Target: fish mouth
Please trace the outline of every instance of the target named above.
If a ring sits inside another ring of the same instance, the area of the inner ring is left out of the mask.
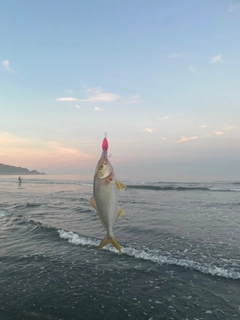
[[[109,172],[111,173],[108,173],[100,178],[101,180],[105,180],[109,179],[109,181],[112,177],[112,175],[113,171]]]

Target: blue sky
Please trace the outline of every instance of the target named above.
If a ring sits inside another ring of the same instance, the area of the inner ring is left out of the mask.
[[[189,1],[184,0],[162,1],[56,1],[17,1],[9,0],[1,4],[0,35],[1,42],[0,59],[0,162],[35,169],[49,173],[77,174],[84,178],[91,178],[96,163],[101,153],[101,143],[105,131],[108,131],[109,151],[112,156],[111,161],[119,178],[139,180],[240,180],[240,43],[239,39],[240,21],[240,1],[211,0]]]

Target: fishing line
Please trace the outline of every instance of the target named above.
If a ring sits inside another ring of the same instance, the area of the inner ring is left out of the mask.
[[[107,138],[107,133],[108,121],[107,114],[104,108],[104,133],[105,131],[104,136],[105,137]]]
[[[108,62],[107,55],[107,51],[104,51],[103,57],[103,61],[102,65],[104,66],[103,75],[103,84],[104,86],[103,91],[107,90],[107,66]],[[105,106],[103,110],[103,114],[104,120],[103,118],[104,128],[104,138],[108,139],[107,138],[108,126],[108,117],[106,108]],[[107,14],[108,10],[106,2],[105,5],[105,12],[106,16],[104,20],[104,25],[106,31],[107,29],[107,23],[106,25],[107,18]]]
[[[104,51],[104,90],[107,90],[107,78],[106,74],[107,70],[107,61],[108,63],[107,55],[107,51]],[[105,108],[104,109],[104,136],[107,140],[108,125],[108,121],[107,112]],[[107,5],[105,2],[105,10],[106,18],[104,19],[105,25],[108,19],[107,18],[107,14],[108,10],[107,9]],[[105,29],[107,29],[107,25],[106,24],[105,26]]]

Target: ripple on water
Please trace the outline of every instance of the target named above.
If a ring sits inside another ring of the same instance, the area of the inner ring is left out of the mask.
[[[5,211],[4,210],[0,210],[0,217],[4,217],[5,215]]]

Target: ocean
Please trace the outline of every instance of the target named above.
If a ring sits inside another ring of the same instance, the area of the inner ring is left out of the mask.
[[[88,202],[92,195],[92,181],[82,181],[75,177],[47,176],[24,176],[21,185],[17,180],[18,176],[0,176],[0,320],[31,320],[44,319],[49,320],[110,319],[144,319],[148,320],[165,319],[182,319],[186,320],[215,319],[231,320],[240,318],[240,182],[167,182],[123,181],[128,187],[119,194],[119,203],[125,212],[114,225],[114,234],[122,249],[122,254],[118,254],[115,248],[110,245],[97,252],[97,247],[106,233],[101,224],[95,211]]]

